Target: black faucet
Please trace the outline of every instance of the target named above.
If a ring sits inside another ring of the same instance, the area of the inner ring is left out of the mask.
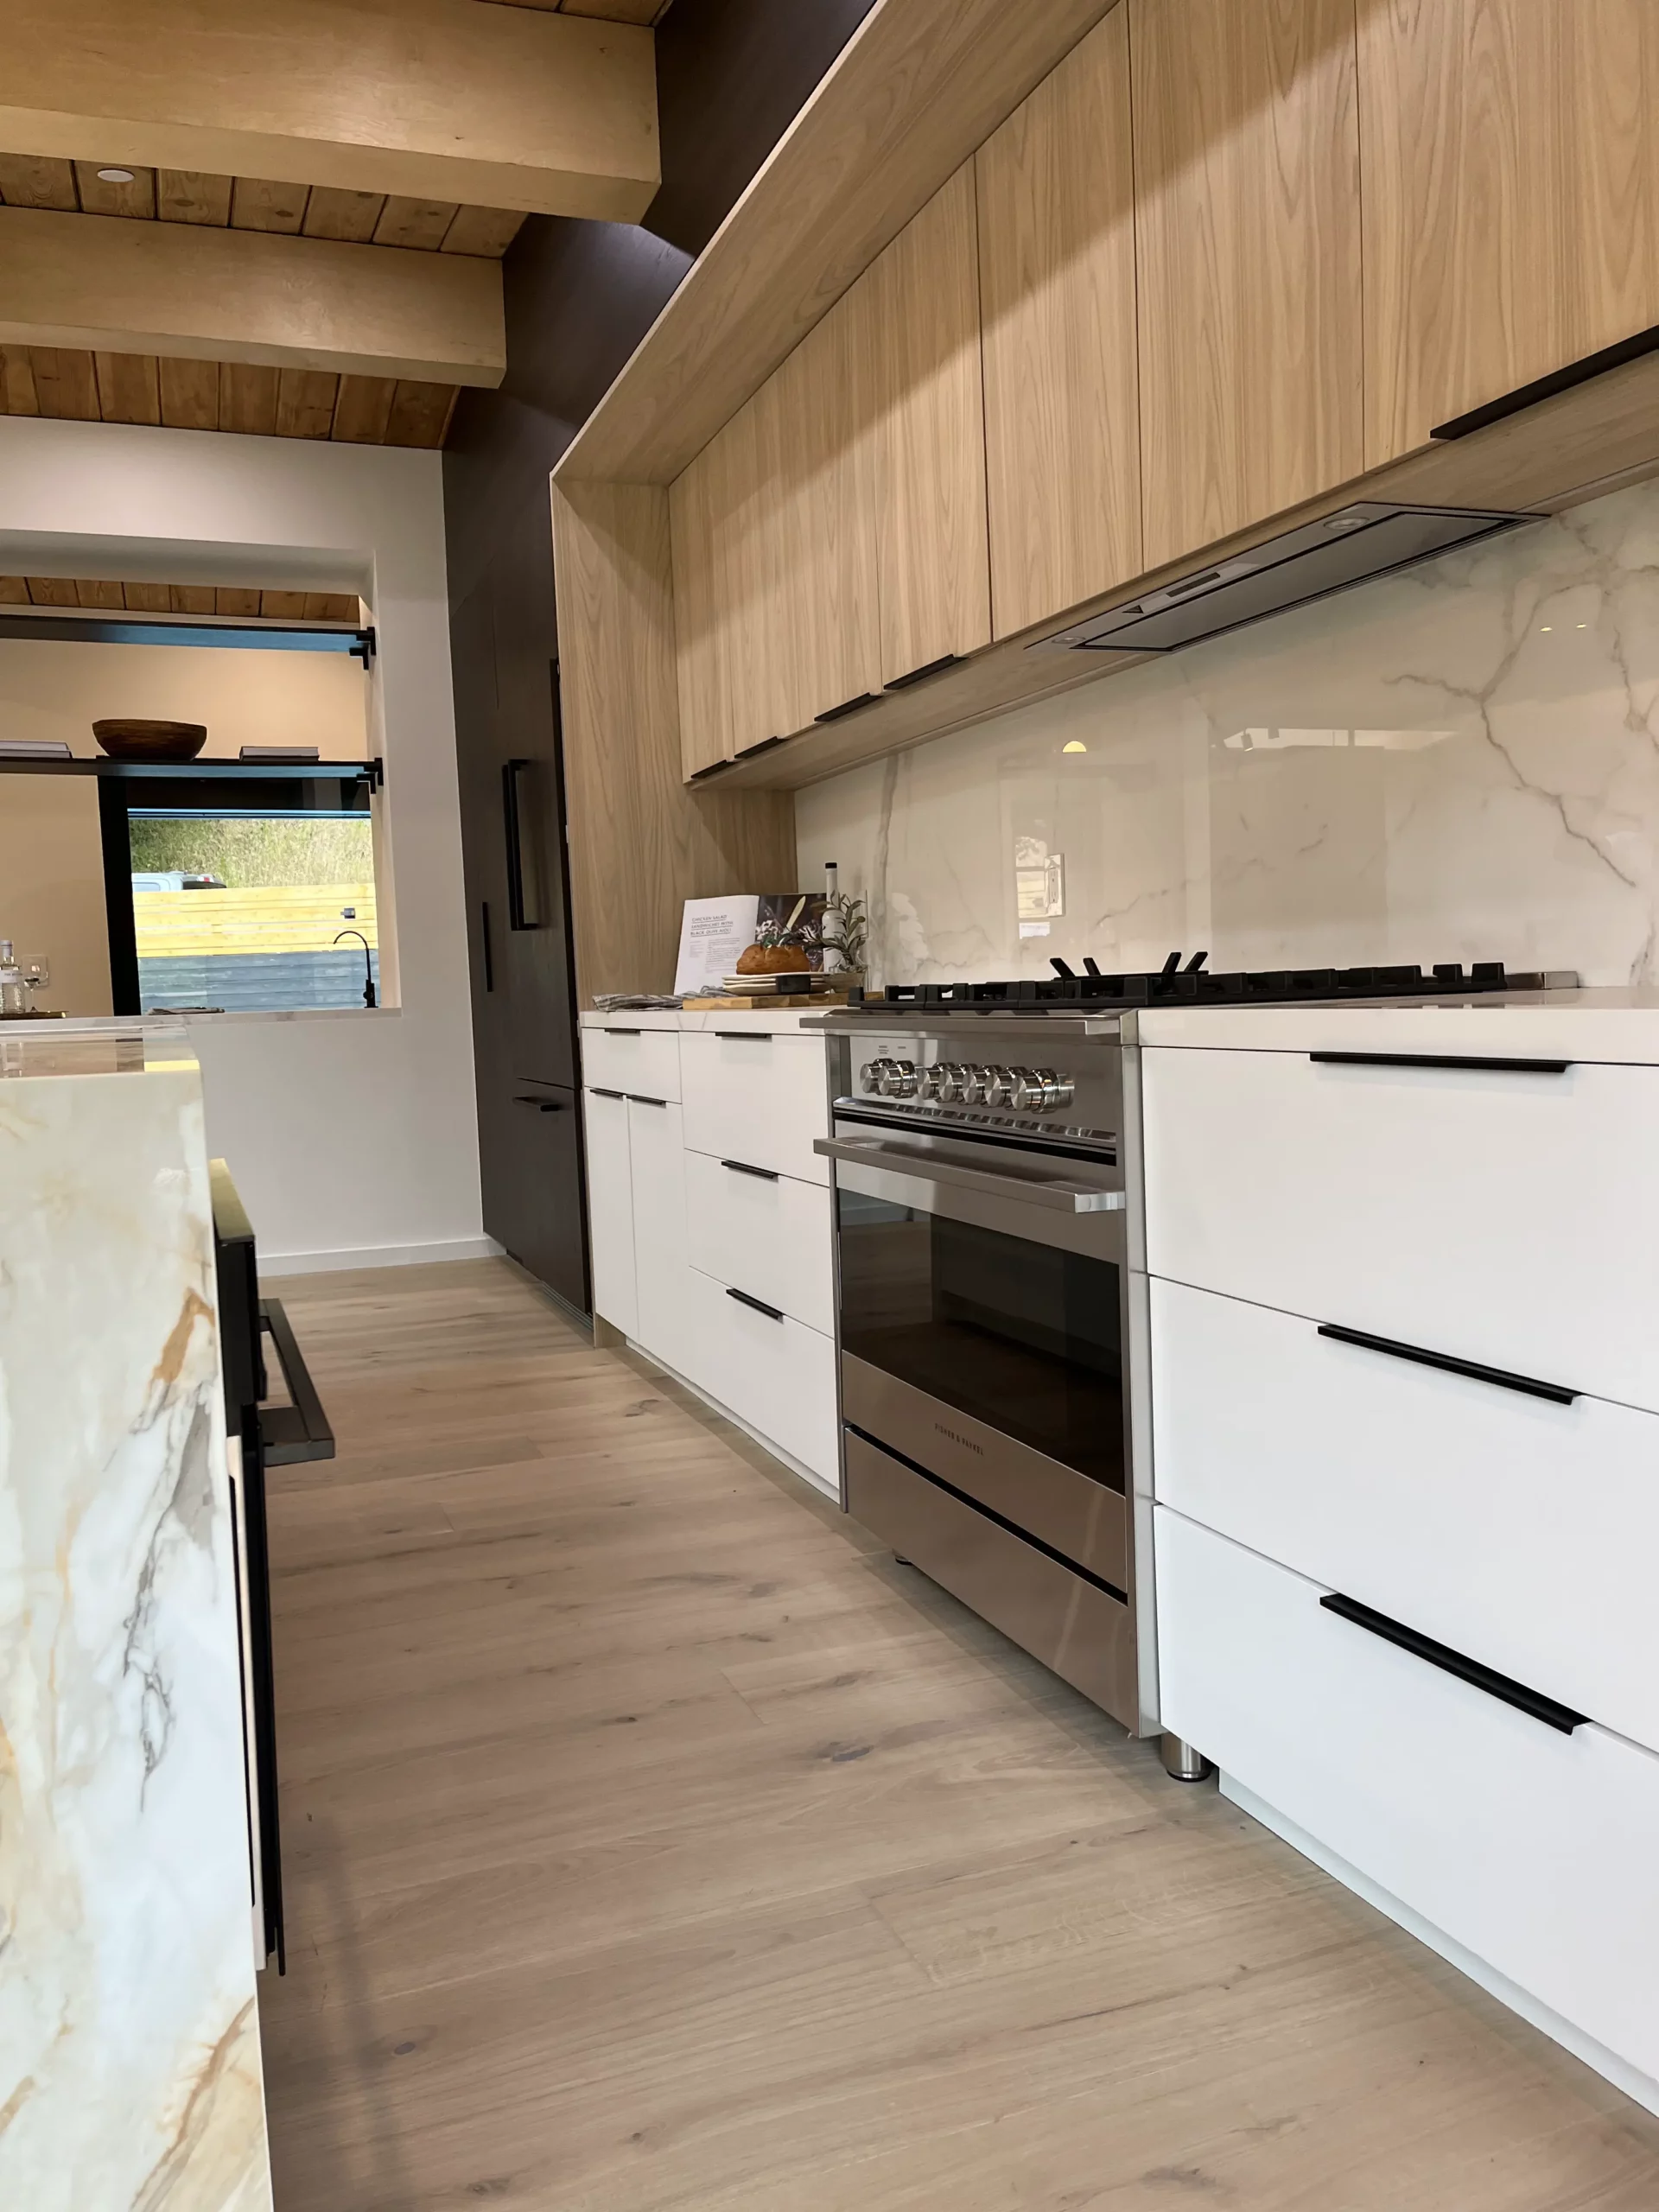
[[[377,994],[373,977],[371,950],[366,938],[360,931],[354,930],[344,930],[338,933],[333,941],[336,945],[345,938],[355,938],[363,946],[365,954],[365,973],[363,996],[365,1007],[373,1008],[377,1004]]]

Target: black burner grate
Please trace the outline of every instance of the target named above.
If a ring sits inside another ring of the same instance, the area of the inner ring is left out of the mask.
[[[1458,963],[1439,963],[1427,971],[1412,965],[1212,973],[1200,966],[1171,967],[1152,973],[1068,975],[999,982],[901,984],[868,995],[854,989],[850,1003],[874,1009],[913,1009],[931,1014],[957,1010],[1107,1010],[1159,1005],[1216,1005],[1428,997],[1539,988],[1545,980],[1540,976],[1511,974],[1501,962],[1481,962],[1466,969]]]

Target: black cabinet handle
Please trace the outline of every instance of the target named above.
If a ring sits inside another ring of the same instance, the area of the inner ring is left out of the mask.
[[[1327,1065],[1519,1073],[1557,1076],[1567,1073],[1574,1064],[1570,1061],[1523,1058],[1326,1051],[1313,1051],[1308,1056],[1312,1063]]]
[[[1589,1718],[1341,1593],[1331,1592],[1319,1598],[1321,1607],[1554,1729],[1569,1735]]]
[[[532,869],[526,866],[524,845],[524,829],[518,781],[520,773],[535,764],[526,759],[511,759],[504,763],[502,773],[510,931],[518,931],[540,928],[542,920]]]
[[[716,1032],[709,1033],[718,1041],[733,1041],[743,1043],[758,1043],[769,1046],[772,1040],[770,1033],[766,1032]]]
[[[1338,1325],[1319,1324],[1318,1334],[1326,1338],[1411,1363],[1458,1375],[1523,1395],[1564,1405],[1573,1404],[1580,1394],[1573,1389]]]
[[[637,1027],[625,1027],[607,1025],[603,1033],[614,1036],[638,1037],[644,1033],[642,1030]]]
[[[953,652],[948,652],[887,683],[885,689],[889,691],[900,690],[923,681],[957,664],[963,657]]]
[[[738,749],[733,756],[734,762],[747,760],[781,745],[785,741],[782,735],[772,734]]]
[[[1659,327],[1653,327],[1595,352],[1431,429],[1432,439],[1452,442],[1659,348]]]
[[[819,724],[830,723],[852,714],[874,702],[878,695],[867,690],[848,699],[831,708],[816,715],[813,720]]]
[[[334,1459],[336,1442],[281,1300],[267,1298],[259,1303],[259,1324],[270,1338],[289,1395],[287,1406],[261,1406],[257,1415],[265,1466]]]
[[[721,1160],[720,1163],[722,1167],[732,1172],[774,1183],[780,1181],[779,1173],[731,1160]]]
[[[563,1102],[547,1100],[531,1095],[516,1095],[513,1103],[522,1103],[537,1107],[542,1113],[551,1113],[563,1110]]]
[[[725,1295],[762,1314],[776,1322],[782,1323],[785,1317],[782,1310],[770,1305],[739,1289],[728,1287]]]
[[[666,1109],[669,1102],[663,1098],[636,1094],[626,1094],[630,1103],[638,1103],[652,1107]]]
[[[493,992],[494,985],[493,948],[489,904],[484,900],[480,905],[482,957],[485,988],[487,993]]]
[[[626,1095],[620,1090],[593,1086],[589,1086],[592,1095],[626,1103]]]

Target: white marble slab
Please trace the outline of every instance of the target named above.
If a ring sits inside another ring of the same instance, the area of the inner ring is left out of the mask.
[[[25,2212],[265,2212],[270,2202],[256,2001],[230,1497],[219,1379],[210,1205],[199,1076],[188,1063],[150,1072],[52,1074],[0,1083],[0,2206]]]
[[[1047,974],[1050,954],[1133,969],[1160,965],[1171,949],[1208,949],[1215,968],[1502,958],[1516,969],[1575,969],[1592,984],[1659,982],[1659,485],[1624,491],[1495,541],[1114,677],[801,791],[796,799],[801,881],[836,861],[844,887],[868,896],[875,981]],[[1038,934],[1020,936],[1014,885],[1016,849],[1064,855],[1066,909]]]

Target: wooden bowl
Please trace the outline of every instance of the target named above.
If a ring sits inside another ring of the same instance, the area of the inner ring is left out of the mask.
[[[204,747],[208,734],[206,725],[160,720],[106,719],[94,721],[92,732],[105,754],[117,760],[148,763],[183,762],[195,758]]]

